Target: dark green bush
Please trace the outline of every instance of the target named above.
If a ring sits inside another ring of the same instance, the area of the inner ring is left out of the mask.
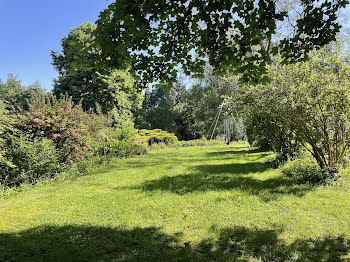
[[[37,138],[33,140],[27,136],[23,135],[18,136],[14,136],[13,139],[7,141],[6,150],[4,156],[7,160],[11,162],[11,165],[7,165],[3,163],[0,163],[0,182],[3,187],[8,187],[17,186],[23,183],[29,183],[34,184],[38,179],[49,178],[53,177],[63,169],[63,165],[60,164],[59,155],[52,141],[48,139],[39,139]]]
[[[321,170],[316,162],[307,157],[303,158],[288,162],[282,167],[282,173],[286,176],[300,183],[309,183],[311,184],[324,183],[326,178],[325,173]]]

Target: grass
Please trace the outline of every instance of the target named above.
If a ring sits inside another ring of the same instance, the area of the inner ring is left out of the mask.
[[[99,169],[91,175],[35,187],[31,189],[0,200],[0,261],[278,261],[350,261],[350,176],[345,171],[338,183],[332,186],[297,185],[282,176],[279,170],[272,170],[263,162],[269,157],[268,153],[249,151],[245,143],[227,147],[217,145],[207,153],[199,147],[160,150],[141,157],[114,161],[111,165]]]

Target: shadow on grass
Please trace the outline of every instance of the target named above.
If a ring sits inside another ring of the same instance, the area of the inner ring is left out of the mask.
[[[269,201],[277,199],[286,194],[291,194],[300,197],[314,188],[312,185],[298,184],[294,181],[283,176],[279,176],[263,180],[257,179],[248,175],[256,173],[263,172],[269,169],[267,164],[250,162],[251,163],[239,164],[205,165],[201,165],[192,168],[197,171],[189,174],[173,176],[164,176],[159,179],[147,181],[137,188],[146,191],[151,191],[158,190],[167,191],[181,195],[193,192],[220,191],[225,190],[239,190],[258,197],[264,201]]]
[[[185,158],[173,159],[169,158],[157,157],[156,156],[151,160],[144,160],[140,161],[128,160],[124,165],[120,167],[116,166],[113,168],[121,170],[127,170],[131,168],[134,169],[149,167],[156,167],[162,165],[174,165],[172,166],[184,164],[193,163],[207,162],[208,160],[209,159],[197,158]]]
[[[236,146],[238,147],[234,147],[234,149],[231,148],[228,150],[229,149],[218,151],[211,152],[205,153],[209,156],[221,156],[230,154],[233,155],[240,155],[258,153],[265,154],[267,155],[271,153],[266,152],[262,152],[262,151],[258,149],[254,149],[250,150],[246,147],[244,146]]]
[[[207,162],[211,160],[221,161],[226,160],[230,160],[234,159],[238,155],[244,155],[255,160],[268,156],[271,153],[267,152],[260,152],[256,150],[243,150],[247,147],[241,146],[243,147],[235,147],[236,150],[229,150],[217,152],[212,152],[206,153],[204,148],[199,156],[194,156],[190,154],[185,155],[183,154],[181,155],[175,152],[169,153],[165,156],[162,154],[159,155],[155,154],[150,158],[138,157],[126,160],[121,166],[120,163],[111,163],[110,167],[117,170],[129,170],[130,168],[135,169],[149,167],[156,167],[162,165],[172,165],[174,166],[184,164],[192,164],[196,163]],[[257,155],[253,153],[260,153]]]
[[[113,166],[114,169],[127,170],[131,168],[135,169],[139,168],[152,167],[156,167],[162,165],[174,165],[172,166],[187,164],[197,164],[210,161],[211,160],[222,161],[235,159],[233,154],[230,158],[231,153],[224,157],[219,158],[216,156],[212,156],[206,157],[205,155],[198,157],[185,156],[180,158],[162,157],[156,156],[149,160],[141,159],[141,161],[137,159],[133,160],[127,160],[127,162],[120,166],[117,165]],[[231,164],[223,165],[220,167],[217,165],[213,165],[212,169],[220,168],[223,172],[234,172],[238,168],[237,172],[242,169],[244,173],[249,171],[244,171],[244,169],[252,168],[252,172],[264,171],[270,167],[264,163],[250,162],[245,164]],[[248,157],[251,156],[256,160],[269,155],[268,153],[257,156],[247,154]],[[211,169],[211,167],[207,165],[203,165],[199,167]]]
[[[288,245],[278,237],[283,231],[276,229],[268,230],[240,227],[235,228],[227,228],[220,231],[218,241],[214,243],[210,241],[203,241],[198,250],[206,257],[219,258],[218,261],[298,261],[302,262],[315,261],[325,261],[329,262],[334,261],[346,261],[344,257],[350,252],[350,241],[342,236],[336,237],[328,237],[321,239],[310,239],[306,240],[298,239]],[[211,250],[214,252],[207,252]]]
[[[212,174],[223,174],[238,175],[251,174],[261,172],[263,172],[269,169],[269,167],[267,164],[259,162],[249,162],[247,163],[235,163],[229,164],[199,165],[193,167],[196,171],[197,169],[198,173]]]
[[[291,194],[300,197],[314,188],[310,185],[306,185],[296,184],[292,181],[283,177],[272,178],[265,180],[260,180],[249,177],[241,176],[235,176],[231,174],[226,175],[214,174],[204,174],[192,173],[194,174],[189,174],[171,177],[165,176],[157,180],[146,181],[140,188],[145,191],[163,190],[182,195],[193,192],[218,191],[236,189],[258,197],[264,201],[269,201],[277,199],[286,194]]]
[[[131,261],[252,261],[327,261],[331,262],[344,261],[342,257],[349,252],[349,241],[343,237],[328,237],[321,239],[297,240],[289,244],[279,239],[280,230],[262,230],[239,227],[219,230],[217,241],[207,239],[196,245],[189,243],[181,243],[179,239],[181,233],[173,236],[165,234],[156,228],[137,228],[126,230],[88,226],[69,226],[62,227],[46,226],[32,229],[18,233],[0,234],[0,261]]]

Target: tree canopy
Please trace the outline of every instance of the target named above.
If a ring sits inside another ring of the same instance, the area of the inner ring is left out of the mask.
[[[0,100],[2,100],[7,110],[11,111],[16,110],[24,109],[28,109],[28,105],[27,100],[32,96],[40,95],[45,93],[45,90],[41,86],[39,82],[36,82],[28,86],[22,85],[21,81],[17,79],[13,74],[9,74],[6,82],[2,82],[0,78]]]
[[[101,109],[102,113],[112,113],[117,118],[129,118],[131,110],[139,107],[142,101],[142,97],[139,90],[134,85],[134,81],[130,74],[125,70],[117,70],[113,68],[103,68],[99,67],[100,51],[94,48],[90,48],[94,40],[93,33],[95,29],[94,25],[90,23],[85,23],[79,27],[72,29],[68,36],[62,38],[62,52],[52,52],[53,65],[58,72],[59,76],[54,83],[53,93],[57,96],[61,94],[66,94],[70,95],[75,103],[81,102],[84,110],[88,110],[92,108],[96,109],[97,103]],[[76,65],[74,72],[70,72],[70,64]]]
[[[202,76],[207,62],[213,67],[215,73],[220,74],[234,73],[239,74],[244,82],[253,83],[261,83],[268,82],[266,65],[272,62],[270,54],[280,53],[284,62],[296,61],[306,59],[309,51],[320,47],[334,40],[341,27],[337,20],[337,12],[347,4],[349,0],[307,0],[293,1],[288,8],[286,1],[266,0],[247,0],[243,1],[225,0],[208,1],[204,0],[118,0],[109,5],[100,15],[97,24],[95,47],[101,48],[101,59],[105,66],[114,66],[120,69],[131,68],[134,75],[140,85],[145,86],[150,83],[155,83],[162,86],[171,86],[176,82],[177,74],[180,67],[187,75]],[[277,36],[279,23],[284,21],[291,25],[290,33],[282,37]],[[293,10],[297,15],[293,18],[288,10]]]
[[[241,89],[236,98],[231,98],[232,106],[243,113],[246,120],[248,135],[253,135],[253,139],[258,142],[265,141],[269,143],[273,150],[281,154],[288,154],[292,158],[297,145],[301,145],[314,157],[321,169],[330,170],[337,170],[342,163],[349,146],[350,118],[350,99],[349,80],[350,66],[344,62],[340,50],[327,47],[313,54],[309,61],[286,65],[271,66],[268,71],[272,80],[269,85],[248,87]]]

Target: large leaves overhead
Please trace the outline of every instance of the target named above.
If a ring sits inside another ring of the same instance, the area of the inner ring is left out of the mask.
[[[295,22],[293,34],[282,39],[272,48],[271,41],[276,33],[277,24],[287,18],[287,13],[277,6],[276,0],[161,0],[117,0],[101,13],[97,21],[96,40],[95,46],[102,50],[102,57],[106,66],[114,66],[121,69],[130,67],[139,84],[145,86],[150,83],[156,83],[160,85],[170,85],[176,81],[177,73],[180,67],[187,74],[198,76],[202,75],[206,62],[210,64],[218,74],[235,73],[241,75],[241,80],[250,83],[262,83],[268,81],[266,74],[266,65],[271,62],[270,52],[281,52],[284,61],[295,61],[306,58],[309,51],[335,40],[336,33],[340,30],[336,14],[338,10],[347,4],[348,0],[326,0],[320,1],[302,0],[298,3],[298,7],[301,11],[300,16]]]

